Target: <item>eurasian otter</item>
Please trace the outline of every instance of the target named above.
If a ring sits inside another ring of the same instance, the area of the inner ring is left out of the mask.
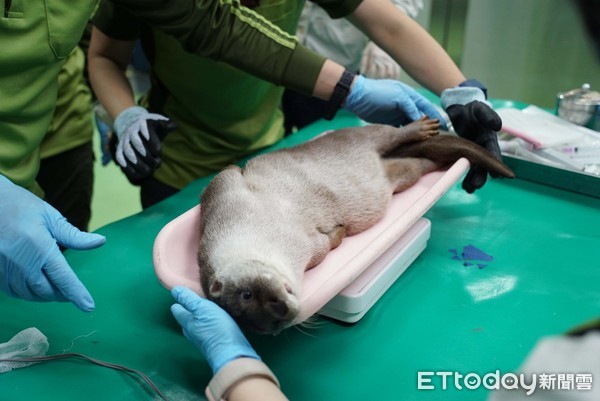
[[[304,272],[320,263],[330,250],[338,246],[344,237],[356,234],[371,227],[383,217],[393,194],[410,187],[424,174],[466,157],[472,165],[479,165],[491,172],[506,177],[514,177],[513,172],[484,149],[466,140],[453,136],[437,136],[440,125],[437,120],[424,118],[401,128],[384,125],[375,125],[337,130],[293,148],[280,150],[253,158],[244,167],[230,166],[218,174],[210,183],[201,196],[201,216],[198,261],[201,272],[201,285],[206,296],[228,311],[239,324],[262,333],[277,333],[290,325],[299,312],[300,305],[298,300]]]

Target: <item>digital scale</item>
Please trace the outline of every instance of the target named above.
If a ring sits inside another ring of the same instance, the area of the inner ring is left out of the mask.
[[[350,323],[358,322],[368,311],[422,252],[426,247],[430,234],[431,223],[427,218],[421,218],[395,243],[351,283],[325,305],[318,313],[334,319]]]

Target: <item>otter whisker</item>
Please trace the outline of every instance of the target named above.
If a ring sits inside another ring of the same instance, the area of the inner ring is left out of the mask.
[[[305,328],[303,324],[299,324],[292,327],[295,329],[304,335],[305,335],[312,338],[317,338],[318,336],[314,334],[310,333],[305,330],[302,329],[301,326]]]

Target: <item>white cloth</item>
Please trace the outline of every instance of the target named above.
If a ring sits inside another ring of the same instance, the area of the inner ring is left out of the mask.
[[[0,344],[0,359],[25,358],[44,356],[50,347],[46,336],[34,327],[30,327],[18,333],[7,342]],[[31,365],[33,362],[0,362],[0,373],[8,372],[14,369]]]
[[[327,57],[353,71],[360,71],[372,78],[398,78],[394,76],[371,76],[367,74],[379,74],[384,73],[399,74],[399,66],[384,52],[371,49],[365,56],[371,58],[365,60],[361,69],[361,60],[369,40],[364,34],[344,18],[332,20],[324,10],[315,4],[307,2],[300,18],[297,34],[301,44]],[[423,9],[423,0],[391,0],[398,8],[413,18],[417,16],[418,12]],[[389,66],[389,62],[394,64],[397,66]]]
[[[368,42],[363,52],[360,64],[360,70],[362,74],[370,78],[377,79],[400,79],[401,68],[395,60],[373,42]]]

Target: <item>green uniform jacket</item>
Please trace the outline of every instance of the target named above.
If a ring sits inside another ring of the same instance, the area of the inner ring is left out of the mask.
[[[59,72],[80,39],[84,28],[95,6],[95,1],[79,2],[76,8],[68,1],[41,1],[13,0],[9,8],[5,7],[3,16],[0,20],[0,112],[0,172],[14,182],[40,195],[41,190],[34,181],[39,166],[40,154],[40,144],[46,133],[54,113],[57,97]]]
[[[35,191],[36,185],[34,181],[39,165],[39,146],[50,123],[56,102],[58,83],[57,77],[65,59],[77,44],[96,5],[96,0],[77,1],[76,8],[71,1],[61,0],[43,1],[13,0],[0,19],[0,100],[0,172],[19,185]],[[305,93],[310,93],[325,59],[298,45],[296,39],[233,0],[115,0],[115,2],[153,26],[177,38],[188,51],[207,57],[227,62],[254,75]],[[355,0],[341,15],[347,14],[354,10],[361,0]]]
[[[209,58],[225,62],[255,76],[303,93],[311,94],[325,58],[298,44],[296,37],[288,34],[247,8],[240,5],[239,0],[112,0],[152,26],[178,39],[187,51]],[[344,2],[344,7],[334,7],[340,0],[322,0],[318,3],[325,8],[334,19],[354,12],[362,0],[351,0]]]
[[[162,146],[162,165],[153,175],[156,179],[173,187],[181,189],[195,179],[214,173],[257,150],[271,145],[281,139],[284,133],[283,118],[280,106],[283,88],[222,63],[186,52],[175,39],[154,29],[150,29],[129,13],[111,3],[103,3],[94,17],[94,25],[108,36],[118,40],[133,40],[141,38],[151,65],[153,86],[147,98],[141,103],[153,112],[166,115],[177,123],[177,129],[166,137]],[[304,0],[260,0],[254,11],[285,32],[292,34],[296,31],[298,20],[304,4]],[[329,3],[330,13],[339,14],[339,9],[347,11],[346,0]],[[261,57],[258,52],[254,57]]]
[[[76,147],[92,140],[94,130],[91,122],[92,102],[90,89],[84,77],[85,57],[82,48],[76,47],[67,59],[58,75],[58,91],[55,111],[46,135],[43,140],[40,147],[40,155],[42,159],[56,155]]]

